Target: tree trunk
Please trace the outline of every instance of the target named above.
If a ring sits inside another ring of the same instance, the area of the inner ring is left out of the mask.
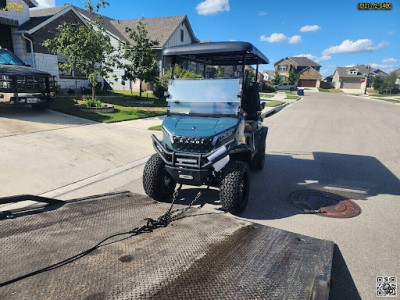
[[[142,80],[140,80],[139,85],[139,95],[141,99],[142,96]]]
[[[95,87],[92,83],[92,100],[95,100]]]

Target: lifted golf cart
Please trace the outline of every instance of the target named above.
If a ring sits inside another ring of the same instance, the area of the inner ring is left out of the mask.
[[[266,139],[268,128],[262,125],[261,112],[263,108],[260,102],[257,78],[259,64],[268,64],[269,60],[256,48],[248,42],[215,42],[213,43],[202,43],[172,47],[164,50],[164,57],[171,60],[172,72],[167,94],[168,112],[162,127],[163,137],[160,142],[153,134],[153,143],[156,153],[148,161],[144,169],[143,184],[146,194],[156,200],[165,201],[170,199],[177,183],[196,186],[207,185],[219,187],[221,201],[223,209],[232,213],[239,213],[244,209],[248,201],[250,182],[249,170],[260,170],[264,167]],[[174,79],[174,66],[186,61],[202,64],[204,72],[204,79]],[[240,66],[237,76],[232,78],[206,78],[206,65],[217,66]],[[247,65],[257,65],[255,81],[251,83],[249,74],[245,67]]]

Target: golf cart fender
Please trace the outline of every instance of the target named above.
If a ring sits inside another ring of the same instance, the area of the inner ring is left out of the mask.
[[[247,162],[249,165],[251,161],[251,148],[244,144],[240,144],[230,150],[229,154],[231,159],[239,160]]]

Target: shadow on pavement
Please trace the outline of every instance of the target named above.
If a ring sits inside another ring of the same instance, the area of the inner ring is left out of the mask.
[[[261,171],[252,173],[251,189],[249,203],[242,216],[251,219],[278,219],[303,213],[289,204],[289,194],[299,189],[312,189],[329,191],[350,199],[359,200],[366,200],[370,197],[381,194],[400,195],[400,180],[376,158],[369,156],[353,155],[321,152],[275,153],[267,154],[265,168]]]
[[[354,300],[361,299],[357,289],[344,259],[339,248],[335,244],[334,249],[332,268],[332,283],[330,291],[329,299],[332,300],[347,300],[345,299]]]

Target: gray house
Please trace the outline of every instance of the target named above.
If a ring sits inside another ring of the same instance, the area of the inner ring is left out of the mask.
[[[332,76],[332,84],[335,89],[341,89],[345,92],[352,93],[363,93],[365,89],[365,85],[368,84],[368,85],[372,82],[372,78],[376,76],[386,77],[388,74],[379,69],[375,69],[365,65],[358,65],[351,67],[337,67],[335,71]],[[363,78],[367,78],[368,76],[368,80],[363,81],[362,77]]]
[[[55,76],[61,88],[72,88],[88,86],[88,81],[77,69],[70,72],[63,72],[58,69],[58,65],[64,61],[65,57],[51,54],[42,44],[45,40],[53,38],[57,35],[57,27],[65,22],[83,24],[90,18],[86,11],[76,6],[69,5],[44,9],[28,10],[38,5],[34,0],[14,0],[21,7],[21,11],[6,11],[0,10],[0,46],[11,50],[24,61],[40,70],[46,71]],[[199,42],[195,36],[187,16],[175,16],[173,17],[165,17],[144,19],[149,37],[159,41],[159,46],[153,50],[157,53],[160,74],[168,67],[162,56],[162,49],[172,46]],[[110,37],[112,45],[117,48],[120,41],[124,42],[130,39],[125,31],[125,27],[136,28],[139,20],[135,19],[129,20],[115,20],[104,16],[104,25],[107,33]],[[124,85],[122,80],[123,70],[115,69],[110,76],[108,83],[115,89],[129,88],[129,84]],[[136,82],[133,87],[138,90],[139,86]],[[118,80],[114,80],[111,75],[115,75]]]

